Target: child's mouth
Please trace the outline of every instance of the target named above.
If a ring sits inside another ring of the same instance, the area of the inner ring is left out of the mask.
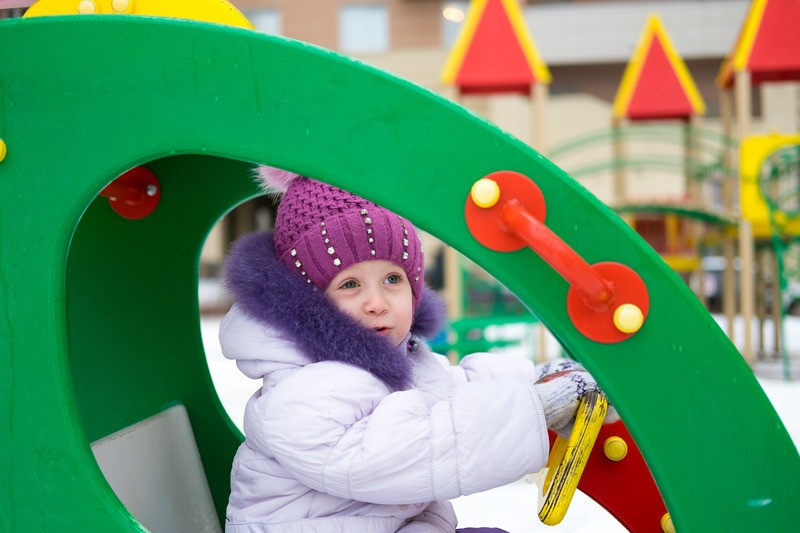
[[[389,333],[390,332],[390,328],[386,327],[377,327],[373,329],[380,335],[385,335]]]

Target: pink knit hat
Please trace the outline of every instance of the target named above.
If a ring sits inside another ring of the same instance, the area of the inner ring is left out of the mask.
[[[414,309],[419,305],[424,283],[424,263],[423,248],[414,226],[407,220],[365,199],[333,186],[272,167],[258,166],[257,173],[263,187],[269,193],[284,193],[278,210],[275,228],[275,255],[282,264],[319,288],[324,289],[340,271],[356,263],[369,260],[386,260],[395,263],[404,270],[411,285]]]

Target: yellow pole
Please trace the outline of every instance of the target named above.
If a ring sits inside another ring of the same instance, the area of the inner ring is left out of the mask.
[[[783,325],[782,318],[782,293],[780,283],[778,268],[778,259],[774,248],[770,248],[767,252],[767,257],[772,275],[773,285],[772,291],[773,293],[771,315],[773,323],[773,338],[774,352],[776,357],[780,357],[782,353],[782,329]]]
[[[744,329],[742,352],[744,359],[751,363],[754,353],[751,327],[754,316],[753,255],[754,241],[750,222],[742,219],[740,223],[739,240],[739,252],[741,264],[740,277],[740,291],[741,311]],[[751,105],[751,76],[749,70],[736,71],[735,84],[735,101],[736,105],[737,133],[739,144],[749,133],[752,110]]]
[[[736,310],[736,306],[735,273],[734,269],[735,247],[734,235],[729,231],[725,230],[722,243],[723,253],[725,260],[725,267],[723,273],[723,311],[727,321],[727,333],[730,339],[734,340],[734,325]]]
[[[628,202],[627,179],[626,173],[622,164],[625,156],[625,150],[624,143],[622,139],[622,119],[615,117],[612,120],[612,148],[613,152],[612,155],[614,163],[613,186],[613,202],[617,205],[623,205]]]
[[[677,215],[673,213],[665,214],[666,249],[666,253],[671,255],[680,253],[680,233],[679,220]]]
[[[752,229],[750,221],[742,219],[739,226],[739,255],[741,264],[740,277],[740,302],[743,325],[742,355],[748,363],[752,363],[754,352],[752,333],[752,323],[754,316],[754,303],[755,289],[753,285],[753,274],[754,252]]]
[[[765,352],[765,337],[766,305],[765,292],[766,294],[766,279],[767,259],[768,250],[764,250],[757,251],[757,261],[758,265],[756,281],[756,296],[755,300],[759,334],[757,355],[762,356]]]
[[[547,106],[549,98],[549,88],[547,84],[541,83],[533,83],[530,88],[531,130],[531,146],[541,153],[545,153],[547,146]]]
[[[725,259],[725,268],[723,272],[723,285],[722,289],[723,299],[723,313],[726,319],[727,329],[727,334],[732,341],[734,337],[734,323],[736,311],[735,276],[733,263],[735,255],[734,233],[725,227],[722,232],[722,246]],[[733,138],[733,108],[732,95],[730,90],[724,88],[720,90],[720,112],[724,138]],[[735,176],[724,175],[722,186],[722,197],[723,213],[730,218],[734,218],[736,210],[734,208],[734,192]],[[733,168],[734,153],[733,148],[726,143],[723,149],[723,165],[725,169]]]

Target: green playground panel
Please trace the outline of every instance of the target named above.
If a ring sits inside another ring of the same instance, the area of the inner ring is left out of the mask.
[[[486,328],[494,326],[515,326],[515,330],[523,331],[538,323],[538,319],[530,313],[516,315],[504,314],[479,316],[463,318],[451,321],[448,330],[430,341],[430,348],[437,353],[448,354],[452,351],[459,360],[472,353],[492,351],[492,349],[519,346],[525,342],[527,335],[501,336],[491,340],[486,337]],[[452,337],[448,336],[452,330]]]
[[[743,359],[686,286],[636,234],[574,180],[523,143],[437,95],[362,64],[312,46],[241,29],[184,21],[103,15],[0,21],[0,49],[9,51],[0,63],[0,137],[8,149],[0,168],[0,376],[0,531],[129,531],[141,529],[110,490],[91,455],[88,443],[179,402],[187,407],[220,518],[224,515],[230,461],[240,437],[216,398],[200,342],[197,291],[199,252],[210,227],[229,209],[257,193],[247,169],[251,163],[267,163],[324,179],[396,210],[485,268],[533,310],[570,352],[593,372],[621,413],[650,466],[678,531],[794,531],[800,499],[800,456],[780,420]],[[530,250],[502,254],[485,249],[472,238],[463,220],[464,203],[473,181],[497,169],[516,170],[536,180],[548,203],[547,225],[590,263],[612,259],[633,268],[646,282],[652,304],[646,324],[635,336],[619,344],[598,344],[583,337],[568,320],[565,302],[567,283]],[[162,182],[162,202],[150,217],[137,221],[120,220],[97,194],[109,181],[137,164],[151,168]]]
[[[692,219],[723,227],[732,228],[736,227],[736,220],[718,213],[706,210],[696,209],[678,205],[664,204],[633,204],[618,206],[614,209],[616,213],[650,213],[673,214]]]

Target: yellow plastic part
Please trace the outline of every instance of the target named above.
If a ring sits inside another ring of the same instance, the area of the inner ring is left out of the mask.
[[[754,237],[769,237],[773,234],[770,226],[769,207],[762,194],[759,182],[759,175],[764,162],[769,155],[782,148],[795,145],[800,145],[800,135],[769,134],[748,137],[743,140],[740,147],[740,173],[741,177],[740,192],[740,204],[742,217],[751,222]],[[787,217],[785,213],[776,212],[774,218],[775,223],[779,225],[779,230],[781,234],[789,236],[800,236],[800,217]]]
[[[483,208],[490,208],[498,203],[500,195],[500,189],[498,185],[495,181],[488,178],[482,178],[474,183],[471,189],[471,195],[472,199],[477,206]]]
[[[665,513],[661,519],[661,528],[664,533],[676,533],[676,531],[669,513]]]
[[[677,272],[692,272],[697,271],[700,267],[701,262],[699,257],[695,256],[674,255],[666,254],[661,257],[671,268]]]
[[[613,461],[620,461],[627,455],[628,449],[627,443],[621,437],[613,436],[606,439],[603,446],[603,451],[607,458]]]
[[[624,333],[636,333],[642,326],[644,321],[644,317],[640,308],[633,304],[628,303],[620,305],[614,312],[613,317],[613,323],[618,330]]]
[[[188,19],[253,29],[254,27],[235,6],[226,0],[60,0],[40,0],[29,8],[24,17],[30,17],[73,14],[77,13],[86,14],[128,14]]]
[[[99,14],[96,3],[91,0],[82,0],[77,7],[77,12],[80,14]]]
[[[539,508],[538,516],[545,525],[556,525],[561,522],[567,511],[602,425],[608,406],[605,396],[597,392],[590,392],[582,399],[578,409],[574,428],[568,440],[557,438],[548,457],[547,474],[540,488]]]
[[[1,163],[4,159],[7,153],[7,148],[5,143],[1,138],[0,140],[0,161]]]
[[[113,12],[119,14],[128,14],[133,12],[135,8],[135,0],[112,0],[111,4]]]

